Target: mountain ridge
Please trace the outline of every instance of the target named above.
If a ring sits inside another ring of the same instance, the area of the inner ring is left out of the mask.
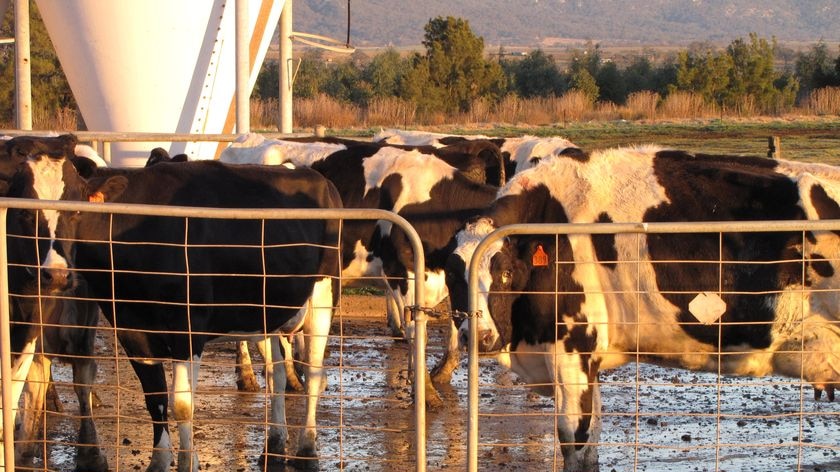
[[[350,4],[351,44],[362,47],[389,46],[397,47],[418,45],[422,42],[425,26],[430,19],[440,16],[452,16],[466,19],[476,35],[483,37],[487,46],[546,47],[589,40],[630,45],[663,44],[682,45],[697,42],[728,42],[753,32],[762,37],[774,37],[781,42],[840,42],[840,1],[836,0],[485,0],[425,0],[421,2],[411,2],[380,0],[351,0]],[[319,34],[343,40],[346,36],[348,2],[332,0],[306,0],[294,4],[293,17],[295,31]]]

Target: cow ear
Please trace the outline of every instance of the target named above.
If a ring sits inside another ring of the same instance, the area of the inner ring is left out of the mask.
[[[95,162],[87,157],[79,156],[73,156],[71,160],[79,175],[85,179],[90,178],[97,166]]]
[[[128,180],[125,176],[117,175],[109,178],[96,188],[92,189],[89,194],[89,201],[94,202],[109,202],[113,201],[121,195],[125,190],[128,184]]]
[[[62,142],[63,150],[65,156],[71,156],[75,155],[75,148],[78,143],[78,138],[73,134],[64,134],[59,136],[59,138]]]
[[[840,219],[840,206],[837,201],[836,201],[830,197],[822,185],[817,184],[812,186],[810,190],[810,196],[812,204],[816,211],[819,219]]]

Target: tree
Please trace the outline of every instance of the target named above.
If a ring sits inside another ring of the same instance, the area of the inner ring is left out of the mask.
[[[840,55],[833,65],[829,54],[827,45],[821,40],[808,51],[799,54],[794,65],[795,75],[798,79],[801,87],[800,90],[802,96],[809,94],[812,90],[823,87],[833,85],[840,85]]]
[[[706,102],[724,105],[724,101],[728,96],[728,90],[730,78],[730,72],[733,66],[732,58],[728,54],[716,52],[710,49],[695,52],[685,51],[679,53],[677,64],[676,84],[668,88],[672,90],[682,90],[694,92],[700,94]]]
[[[570,80],[570,85],[572,89],[583,92],[592,103],[596,101],[599,95],[599,88],[594,78],[586,68],[582,67],[572,72]]]
[[[551,57],[547,55],[539,48],[530,52],[527,57],[518,61],[504,61],[501,66],[508,72],[513,90],[521,97],[528,97],[560,95],[567,89],[566,83]]]
[[[53,112],[63,108],[77,108],[76,103],[68,83],[36,5],[32,3],[30,10],[30,67],[32,90],[32,109]],[[13,121],[15,111],[15,68],[14,47],[2,47],[0,66],[0,121]],[[0,37],[10,37],[14,34],[12,21],[13,13],[11,7],[0,30]]]
[[[474,35],[466,20],[450,17],[438,17],[429,21],[425,27],[425,34],[423,44],[426,49],[424,60],[414,60],[412,69],[421,68],[428,69],[423,71],[414,70],[409,74],[413,85],[406,92],[409,98],[418,103],[422,102],[431,107],[447,112],[468,110],[473,101],[480,98],[498,99],[505,90],[506,82],[502,69],[498,63],[488,61],[483,57],[484,43],[483,39]],[[414,94],[422,90],[445,98],[436,107],[423,97]],[[415,82],[422,79],[430,80],[430,84],[424,85]]]
[[[328,78],[322,87],[323,91],[330,96],[340,101],[351,102],[360,105],[366,105],[372,95],[370,85],[362,80],[362,71],[356,65],[355,61],[345,61],[340,63],[334,64],[329,69]]]
[[[294,74],[293,92],[295,97],[304,98],[313,98],[324,91],[325,85],[329,79],[329,72],[325,64],[322,50],[316,49],[309,49],[302,56]]]
[[[793,97],[783,97],[790,94],[790,88],[794,85],[788,81],[781,89],[777,88],[777,81],[781,76],[774,69],[776,42],[774,37],[771,43],[752,32],[748,42],[740,38],[732,42],[726,50],[732,61],[732,66],[729,70],[729,82],[724,102],[729,105],[738,105],[739,100],[749,97],[762,109],[767,110],[788,102],[792,105]]]
[[[595,78],[599,93],[599,99],[603,101],[610,101],[617,104],[623,104],[626,100],[628,94],[626,84],[619,69],[614,62],[607,62],[600,67]]]
[[[369,83],[372,95],[378,97],[391,97],[399,95],[399,90],[401,82],[407,73],[409,66],[408,61],[402,59],[397,51],[392,48],[390,48],[385,51],[375,56],[363,71],[362,76],[365,81]]]

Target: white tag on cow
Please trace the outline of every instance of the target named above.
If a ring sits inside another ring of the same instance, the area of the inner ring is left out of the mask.
[[[694,315],[697,320],[706,325],[711,325],[719,320],[726,310],[726,303],[717,294],[713,293],[704,292],[697,295],[689,304],[689,311]]]

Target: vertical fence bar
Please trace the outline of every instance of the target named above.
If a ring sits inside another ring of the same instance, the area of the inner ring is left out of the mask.
[[[250,94],[249,83],[250,70],[249,41],[249,13],[248,6],[249,0],[236,0],[235,9],[235,32],[236,38],[235,61],[235,74],[236,132],[241,134],[250,132],[250,107],[249,98]]]
[[[421,309],[414,312],[415,341],[415,359],[414,366],[416,442],[416,472],[425,472],[426,468],[426,390],[426,344],[427,338],[426,321],[426,313]],[[415,276],[415,298],[414,305],[418,307],[424,299],[425,263],[421,240],[415,231],[408,232],[414,252]]]
[[[16,0],[14,6],[15,55],[16,105],[16,125],[19,130],[32,130],[32,108],[30,46],[30,15],[29,0]]]
[[[14,406],[12,400],[12,375],[10,325],[10,312],[9,299],[7,245],[6,224],[8,208],[2,207],[0,211],[0,350],[0,372],[2,387],[2,409],[4,472],[14,472]]]

